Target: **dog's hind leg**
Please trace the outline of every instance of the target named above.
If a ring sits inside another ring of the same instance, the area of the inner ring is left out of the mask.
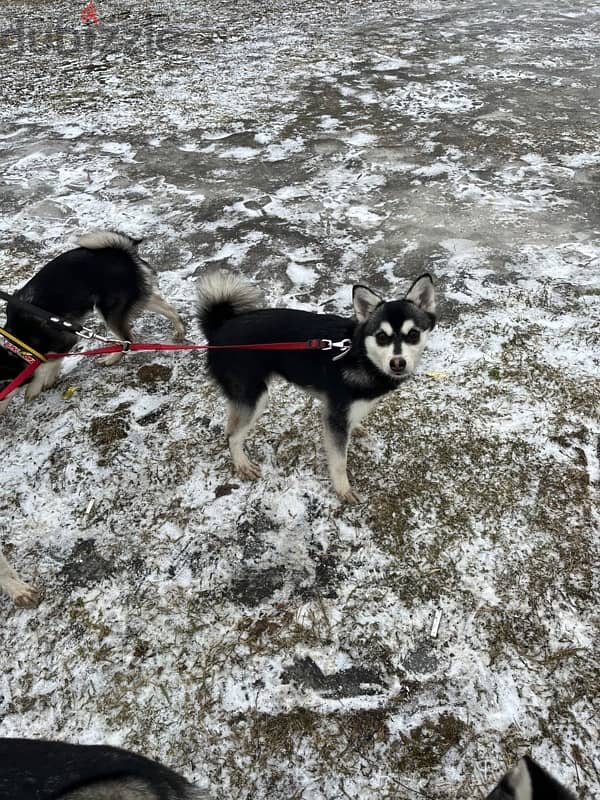
[[[45,362],[35,370],[31,380],[27,385],[25,389],[25,396],[26,400],[31,400],[37,398],[42,391],[53,386],[57,382],[61,367],[61,359]]]
[[[229,400],[229,416],[226,431],[229,447],[236,472],[240,477],[246,480],[257,480],[261,474],[260,467],[250,462],[243,449],[243,444],[246,437],[259,417],[265,409],[268,397],[266,386],[263,385],[254,403]]]
[[[144,308],[146,310],[154,312],[163,316],[172,322],[175,330],[174,336],[175,340],[179,341],[183,339],[185,335],[185,327],[183,321],[178,313],[172,305],[167,302],[154,291],[145,303]]]
[[[40,597],[37,591],[22,581],[16,572],[8,563],[0,550],[0,588],[9,594],[14,601],[16,605],[23,607],[34,607],[38,605]]]
[[[353,505],[360,502],[359,496],[355,493],[350,484],[347,472],[347,450],[350,432],[350,425],[347,410],[333,409],[329,408],[324,411],[323,417],[324,431],[324,442],[330,474],[336,492],[340,499]]]

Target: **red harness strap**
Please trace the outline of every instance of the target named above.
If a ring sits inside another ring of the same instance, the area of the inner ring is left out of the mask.
[[[4,389],[0,389],[0,401],[4,400],[10,393],[28,379],[45,360],[44,356],[31,348],[16,337],[4,330],[0,328],[0,346],[23,360],[27,365],[22,372],[17,375]]]
[[[24,370],[11,381],[4,389],[0,389],[0,401],[4,400],[4,399],[27,380],[43,362],[37,360],[33,360],[28,362]]]

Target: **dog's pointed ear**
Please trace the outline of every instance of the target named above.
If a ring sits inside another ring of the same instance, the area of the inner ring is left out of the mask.
[[[355,312],[359,322],[364,322],[370,315],[377,306],[384,302],[381,298],[367,287],[363,285],[355,285],[353,288],[353,304]]]
[[[436,303],[435,294],[432,277],[429,273],[425,273],[415,280],[406,295],[405,299],[413,303],[427,313],[435,317],[436,313]]]

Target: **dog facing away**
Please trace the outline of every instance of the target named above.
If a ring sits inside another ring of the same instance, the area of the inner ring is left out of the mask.
[[[205,791],[196,788],[181,776],[155,761],[119,748],[101,745],[78,745],[53,741],[8,738],[0,740],[0,800],[206,800],[210,797]]]
[[[183,338],[185,332],[183,322],[175,309],[157,294],[153,287],[155,277],[150,265],[138,255],[138,241],[120,233],[110,232],[96,232],[80,237],[79,247],[62,254],[48,263],[27,283],[15,293],[16,297],[73,323],[81,323],[96,308],[117,338],[132,341],[131,325],[134,318],[146,310],[155,312],[169,319],[174,325],[176,338]],[[45,322],[16,307],[9,301],[7,305],[7,320],[3,328],[40,353],[53,352],[67,353],[76,343],[78,338],[66,329]],[[54,360],[41,365],[35,372],[25,389],[26,399],[34,399],[44,389],[53,386],[59,375],[61,360]],[[24,362],[18,357],[0,346],[0,387],[8,383],[24,369]],[[106,365],[115,364],[122,356],[121,352],[109,355],[100,360]],[[12,394],[0,403],[0,414],[5,410]]]
[[[229,415],[226,432],[235,469],[243,479],[258,479],[260,468],[249,461],[243,449],[244,440],[266,406],[268,381],[278,375],[320,398],[323,404],[324,443],[332,482],[340,499],[350,503],[360,502],[347,476],[347,448],[351,432],[382,397],[395,389],[415,372],[429,335],[436,322],[436,300],[431,276],[425,273],[415,281],[403,299],[386,302],[366,286],[358,285],[353,287],[354,318],[283,308],[261,309],[261,297],[256,287],[243,278],[224,270],[217,270],[203,277],[198,284],[198,318],[209,345],[226,345],[299,341],[314,339],[351,340],[350,351],[335,361],[336,351],[309,350],[301,351],[264,351],[208,350],[209,372],[221,388],[229,403]]]
[[[10,565],[0,549],[0,589],[8,594],[18,606],[31,608],[37,606],[39,602],[39,593],[30,586],[22,581],[17,573]]]
[[[576,800],[575,796],[565,788],[535,761],[525,755],[502,779],[492,792],[487,796],[486,800]]]

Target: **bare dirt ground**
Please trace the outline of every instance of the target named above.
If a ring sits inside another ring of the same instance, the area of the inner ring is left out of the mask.
[[[248,448],[263,465],[264,479],[249,485],[233,477],[223,435],[224,405],[204,374],[202,356],[131,357],[112,369],[74,358],[56,388],[30,406],[17,399],[0,420],[0,544],[17,569],[45,592],[39,610],[21,611],[0,597],[0,732],[120,744],[160,759],[225,798],[315,799],[480,797],[518,756],[529,751],[585,799],[600,791],[599,555],[600,235],[600,5],[580,2],[317,2],[97,3],[99,26],[80,24],[81,3],[0,2],[0,287],[12,290],[89,228],[114,228],[146,238],[142,253],[160,270],[160,288],[185,316],[191,340],[201,340],[193,315],[195,277],[216,264],[242,271],[258,283],[273,304],[350,313],[351,284],[359,281],[390,297],[400,295],[418,273],[432,271],[441,297],[441,320],[415,380],[381,405],[368,423],[368,437],[352,443],[350,465],[363,505],[343,508],[330,491],[320,440],[317,405],[280,384]],[[150,315],[136,326],[141,339],[168,339],[171,332]],[[442,611],[439,635],[430,636],[436,611]]]

